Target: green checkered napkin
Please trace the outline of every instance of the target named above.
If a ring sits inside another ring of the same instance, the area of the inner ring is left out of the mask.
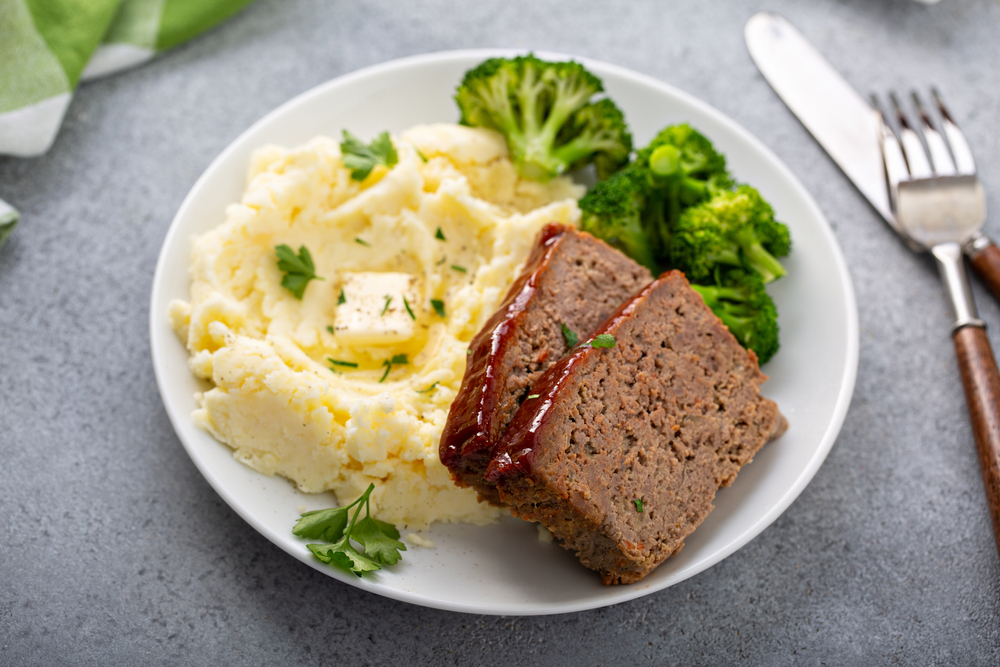
[[[78,81],[105,75],[145,62],[160,52],[182,43],[231,16],[252,0],[0,0],[0,154],[28,157],[43,154],[53,142]],[[17,222],[17,213],[0,200],[0,246]]]

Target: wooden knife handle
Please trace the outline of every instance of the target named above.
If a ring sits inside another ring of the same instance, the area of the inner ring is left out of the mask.
[[[988,507],[998,551],[1000,554],[1000,374],[985,329],[979,326],[966,326],[954,331],[953,338],[978,454]]]
[[[981,249],[974,252],[969,259],[974,271],[980,279],[991,291],[996,298],[1000,299],[1000,248],[990,243]]]

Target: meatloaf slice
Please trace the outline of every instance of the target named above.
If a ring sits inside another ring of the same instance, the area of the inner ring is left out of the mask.
[[[472,341],[463,383],[451,407],[440,441],[440,459],[449,469],[457,485],[476,488],[480,499],[499,505],[499,497],[493,484],[484,481],[483,472],[491,458],[494,445],[539,375],[569,350],[562,329],[563,324],[583,339],[599,326],[623,301],[653,279],[648,270],[593,236],[562,225],[550,224],[541,231],[523,271],[510,290],[499,309]]]
[[[774,402],[760,396],[759,386],[765,379],[753,354],[744,350],[678,271],[670,271],[640,291],[594,332],[614,336],[614,348],[597,348],[581,345],[550,368],[532,387],[533,398],[525,401],[498,443],[485,477],[497,484],[500,497],[517,517],[543,523],[566,549],[576,552],[583,564],[600,572],[604,584],[637,582],[683,545],[684,540],[710,512],[716,489],[731,482],[783,420]]]

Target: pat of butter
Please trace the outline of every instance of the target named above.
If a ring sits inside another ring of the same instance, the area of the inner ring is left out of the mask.
[[[409,340],[414,336],[418,304],[422,301],[419,294],[417,276],[403,273],[383,272],[361,272],[357,273],[344,273],[341,285],[344,302],[336,306],[334,332],[340,342],[347,345],[370,345],[393,344]]]

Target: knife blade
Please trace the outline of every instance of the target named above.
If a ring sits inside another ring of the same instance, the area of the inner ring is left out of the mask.
[[[861,97],[824,57],[790,22],[775,13],[759,12],[748,21],[744,29],[746,43],[752,59],[773,89],[872,205],[893,227],[897,226],[891,207],[885,179],[882,154],[878,140],[880,129],[878,112]]]
[[[879,112],[869,104],[804,36],[785,17],[769,12],[760,12],[751,17],[745,26],[744,35],[751,58],[773,89],[875,209],[909,246],[915,247],[898,224],[891,208],[879,140],[881,127]],[[978,234],[965,245],[964,250],[975,272],[1000,300],[1000,250],[986,235]]]

